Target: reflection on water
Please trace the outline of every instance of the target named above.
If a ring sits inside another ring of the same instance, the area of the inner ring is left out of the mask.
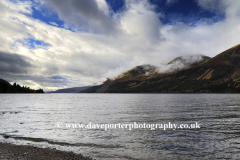
[[[73,151],[87,156],[91,156],[97,159],[218,159],[240,159],[240,94],[45,94],[41,95],[37,94],[0,94],[0,141],[9,142],[18,144],[35,145],[41,147],[50,147],[62,150]],[[201,124],[201,129],[190,129],[166,130],[158,129],[154,130],[146,129],[110,129],[106,131],[103,129],[58,128],[56,124],[67,123],[88,124],[89,122],[106,124],[123,123],[150,123],[154,124],[167,123],[185,124],[197,122]]]

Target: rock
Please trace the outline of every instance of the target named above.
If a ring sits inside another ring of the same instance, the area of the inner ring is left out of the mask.
[[[3,135],[3,137],[7,139],[11,137],[7,135]]]

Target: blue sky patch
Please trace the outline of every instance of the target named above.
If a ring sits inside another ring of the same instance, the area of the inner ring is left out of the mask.
[[[106,0],[106,1],[112,10],[116,13],[116,12],[120,12],[124,7],[124,0]]]
[[[25,41],[19,40],[15,41],[15,43],[18,42],[23,44],[23,45],[28,47],[29,48],[36,48],[41,47],[42,48],[46,47],[51,46],[51,44],[44,42],[40,40],[38,40],[31,38],[27,38],[25,39],[23,40]]]
[[[159,18],[163,24],[166,24],[178,22],[182,22],[187,23],[195,21],[202,19],[211,19],[215,22],[223,20],[225,18],[224,15],[216,15],[215,13],[204,10],[199,6],[195,0],[178,0],[173,3],[167,4],[167,0],[149,0],[150,3],[155,6],[155,10],[157,13],[161,13],[165,16]],[[124,5],[124,0],[106,0],[106,1],[110,7],[115,13],[120,11],[124,9],[125,3]]]
[[[42,12],[38,10],[36,10],[33,6],[32,10],[33,10],[32,16],[35,20],[36,19],[40,20],[50,25],[62,27],[60,28],[63,28],[64,22],[58,18],[60,17],[57,16],[57,14],[53,14],[49,15],[43,10]],[[53,23],[55,23],[58,25],[53,25]]]
[[[166,24],[178,22],[182,22],[187,23],[195,21],[202,19],[211,19],[216,22],[221,20],[225,18],[224,17],[223,15],[216,15],[215,13],[204,10],[199,6],[195,0],[179,0],[174,3],[170,4],[166,4],[167,1],[165,0],[150,0],[151,3],[156,6],[155,10],[157,11],[155,12],[159,12],[164,14],[164,16],[161,20],[163,24]]]
[[[50,44],[48,43],[46,43],[40,40],[37,40],[29,38],[29,39],[26,40],[30,43],[30,47],[32,48],[36,48],[36,46],[50,46]]]

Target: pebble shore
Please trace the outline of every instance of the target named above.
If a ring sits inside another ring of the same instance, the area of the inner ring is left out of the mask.
[[[76,154],[72,152],[66,152],[48,148],[39,148],[31,146],[20,145],[16,145],[8,143],[1,143],[0,141],[0,160],[93,160],[93,159],[89,157],[85,157],[80,154]]]

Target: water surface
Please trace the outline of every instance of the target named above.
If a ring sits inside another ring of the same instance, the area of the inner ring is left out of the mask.
[[[240,159],[240,94],[0,94],[0,141],[18,144],[33,145],[40,147],[49,147],[67,151],[71,151],[98,159],[218,159]],[[63,125],[66,123],[83,124],[89,124],[89,122],[96,124],[115,124],[120,123],[125,124],[136,122],[136,123],[161,124],[165,123],[188,124],[198,122],[202,128],[192,129],[166,129],[168,130],[158,129],[154,130],[148,129],[108,129],[107,131],[103,129],[87,129],[58,127],[58,124]]]

